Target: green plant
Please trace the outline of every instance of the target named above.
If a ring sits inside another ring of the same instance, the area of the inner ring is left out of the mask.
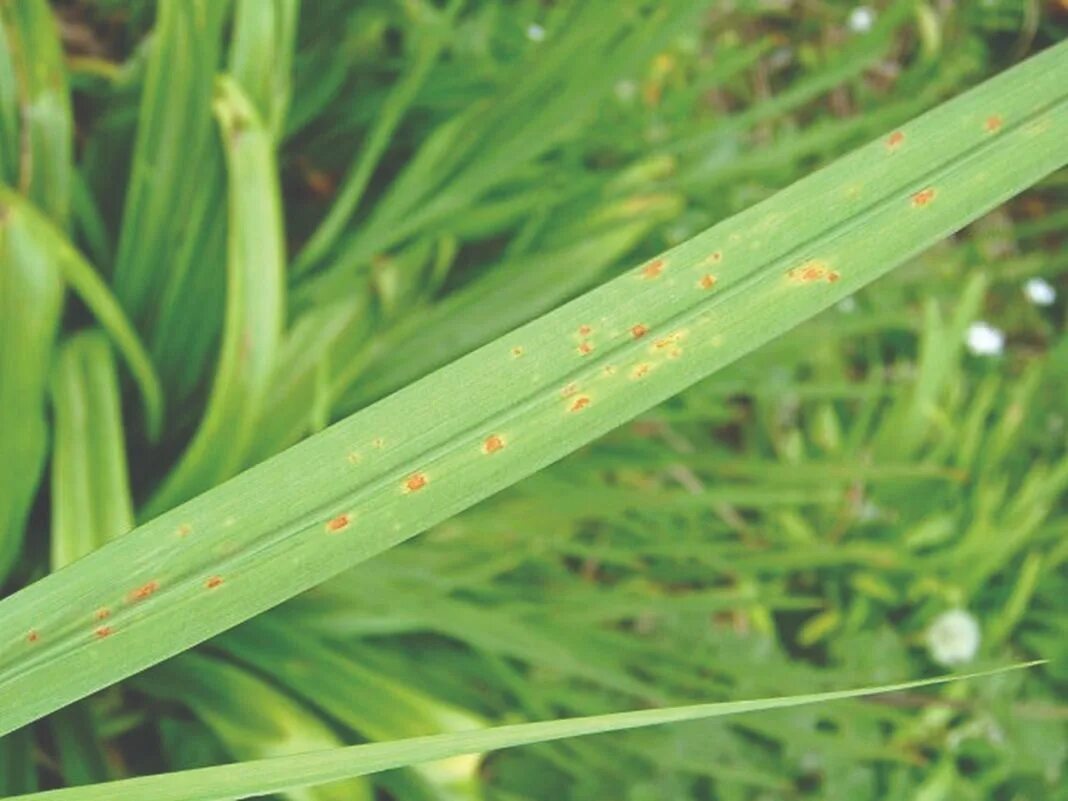
[[[367,184],[381,153],[369,146],[290,286],[284,290],[276,156],[285,120],[307,119],[307,109],[285,114],[295,9],[280,3],[262,17],[252,2],[237,5],[229,78],[210,70],[225,15],[164,2],[154,46],[123,80],[147,76],[130,193],[126,194],[116,264],[111,264],[108,225],[95,226],[94,198],[75,187],[75,229],[68,237],[12,192],[13,228],[37,249],[19,256],[25,275],[36,275],[53,254],[127,357],[146,397],[145,433],[152,434],[161,413],[152,367],[159,368],[172,410],[197,393],[218,334],[222,353],[200,419],[171,419],[167,454],[189,447],[169,476],[136,474],[141,519],[166,510],[327,423],[340,409],[357,408],[576,293],[646,237],[660,214],[678,214],[679,198],[659,183],[679,169],[678,153],[710,144],[705,134],[666,157],[657,153],[625,170],[575,181],[586,226],[549,211],[522,228],[490,277],[461,284],[428,320],[403,312],[446,283],[460,236],[487,236],[545,203],[537,193],[506,192],[543,181],[540,158],[590,126],[590,114],[574,114],[586,88],[567,79],[569,60],[596,41],[605,57],[593,83],[606,88],[649,36],[601,26],[599,10],[577,11],[545,66],[500,94],[492,115],[460,114],[438,126],[388,191]],[[1063,47],[1015,74],[873,144],[849,159],[587,296],[480,351],[289,453],[121,540],[65,574],[4,602],[15,627],[3,656],[8,689],[29,688],[4,724],[10,727],[220,630],[387,547],[577,446],[850,292],[917,248],[946,234],[1062,162],[1063,114],[1055,79]],[[53,545],[74,556],[125,531],[132,507],[123,465],[96,447],[78,450],[88,434],[70,425],[81,389],[72,369],[53,377],[57,421],[52,500]],[[419,104],[419,89],[452,27],[465,24],[456,12],[413,3],[421,44],[409,79],[390,94],[369,141],[381,144]],[[861,69],[907,15],[909,3],[897,3],[872,38],[816,72],[808,86],[732,120],[727,132],[769,119]],[[921,447],[938,382],[955,352],[931,347],[916,398],[898,405],[883,450],[905,461]],[[322,710],[329,704],[298,676],[271,664],[271,651],[235,634],[219,646]],[[18,423],[38,413],[58,318],[52,314],[37,345],[40,355],[7,410]],[[413,699],[410,718],[386,725],[382,715],[334,713],[349,728],[381,740],[434,729],[433,713],[419,720],[426,697]],[[204,156],[159,185],[145,178],[154,159],[172,168],[181,158],[153,140],[153,133],[189,125],[183,144]],[[151,366],[107,290],[72,246],[74,240],[91,250],[150,347]],[[702,162],[673,181],[688,191],[751,169],[744,159],[718,174]],[[1056,469],[1029,482],[1036,522],[1061,483]],[[84,355],[86,374],[113,381],[114,368],[98,334]],[[831,607],[804,625],[801,642],[817,643],[842,622]],[[277,627],[276,650],[313,651],[322,665],[337,655]],[[91,409],[101,432],[122,416],[115,394],[102,391]],[[32,469],[11,482],[16,512],[24,516],[35,490]],[[138,230],[195,233],[135,258],[126,251],[155,241]],[[598,678],[642,700],[649,686],[611,668]],[[558,103],[546,111],[555,140],[518,113],[551,97]],[[715,77],[721,81],[767,50],[762,45],[739,49]],[[666,5],[655,19],[664,40],[690,18]],[[946,338],[958,336],[983,287],[974,283]],[[43,684],[73,668],[83,686],[51,694]],[[365,197],[375,208],[349,238],[338,237]],[[982,560],[984,576],[1000,568],[1017,538]],[[830,126],[847,139],[880,129],[849,121]],[[92,719],[55,725],[60,741],[82,728],[92,740]],[[366,681],[394,700],[408,694],[368,671]],[[543,287],[532,271],[549,265],[565,280]],[[497,151],[456,150],[460,139],[498,145]],[[472,717],[441,715],[440,728],[471,726]],[[1041,572],[1032,566],[1016,598],[1026,598]],[[213,95],[223,140],[215,139],[208,98]],[[55,598],[76,599],[82,611],[51,608]],[[272,278],[261,286],[249,281],[265,263]],[[146,286],[143,303],[130,296],[133,278]],[[30,464],[45,452],[39,424]],[[800,165],[816,139],[795,143]],[[835,441],[831,414],[819,441]],[[204,316],[201,329],[183,325],[190,315]],[[288,307],[290,330],[282,334],[282,307]],[[10,539],[17,544],[23,524],[16,518]],[[127,587],[103,586],[117,572]],[[155,208],[154,224],[135,216]],[[836,558],[864,558],[846,547]],[[371,709],[366,697],[345,708]],[[195,69],[169,70],[185,58]],[[95,457],[109,469],[89,472]],[[266,395],[280,401],[260,412]],[[167,98],[185,92],[185,107]],[[273,90],[257,82],[271,73]],[[77,336],[63,350],[82,348]]]

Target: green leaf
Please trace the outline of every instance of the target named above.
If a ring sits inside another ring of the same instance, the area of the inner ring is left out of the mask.
[[[640,267],[476,351],[381,401],[1,602],[0,663],[0,734],[173,655],[385,550],[551,463],[819,312],[1068,161],[1068,43],[1052,48]],[[87,615],[103,605],[115,610],[103,635]]]
[[[104,801],[216,801],[243,798],[297,788],[465,754],[544,742],[580,736],[779,709],[914,689],[956,679],[977,678],[1038,664],[1028,664],[959,676],[944,676],[875,687],[772,698],[682,706],[504,726],[465,732],[354,746],[328,751],[114,782],[92,786],[59,790],[14,797],[13,801]]]
[[[150,515],[161,512],[232,476],[244,466],[246,456],[253,444],[282,337],[285,296],[284,264],[285,252],[280,193],[272,139],[252,105],[232,79],[220,79],[216,108],[220,121],[227,160],[229,192],[227,303],[222,349],[209,402],[196,435],[179,462],[145,510]]]

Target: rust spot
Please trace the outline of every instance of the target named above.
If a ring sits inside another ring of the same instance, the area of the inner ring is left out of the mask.
[[[377,437],[372,442],[372,447],[376,449],[381,449],[384,447],[385,441],[383,437]]]
[[[905,140],[905,134],[901,131],[894,131],[889,136],[886,141],[887,148],[890,150],[897,150]]]
[[[666,265],[665,261],[662,259],[656,259],[646,264],[642,269],[641,272],[642,277],[646,279],[653,279],[659,277]]]
[[[788,276],[793,280],[804,283],[809,283],[824,280],[831,282],[837,281],[839,277],[838,273],[828,269],[824,262],[817,260],[811,260],[789,271]]]
[[[719,263],[722,259],[722,253],[719,251],[714,251],[706,260],[707,263]]]
[[[96,611],[94,615],[95,619],[99,621],[105,620],[110,617],[111,613],[109,609],[105,608],[101,608]]]
[[[915,193],[912,197],[912,205],[915,207],[922,207],[927,205],[935,198],[935,190],[932,188],[927,188]]]
[[[176,532],[177,536],[184,538],[188,536],[192,533],[192,528],[188,523],[183,523],[177,527]]]
[[[665,337],[655,341],[654,346],[655,349],[663,349],[677,344],[682,338],[682,332],[675,332]]]
[[[578,347],[578,352],[582,355],[588,355],[593,352],[594,346],[590,343],[586,341],[580,343]]]
[[[159,583],[153,580],[131,591],[128,596],[129,601],[139,601],[147,599],[159,589]]]
[[[516,346],[511,349],[511,354],[513,358],[518,358],[522,357],[524,353],[524,349],[520,346]]]
[[[427,479],[425,475],[421,473],[415,473],[408,478],[405,483],[404,486],[406,492],[415,492],[424,488],[427,483]]]
[[[996,133],[1003,127],[1003,118],[999,115],[992,115],[987,118],[984,124],[985,130],[989,133]]]
[[[646,363],[643,363],[636,366],[631,373],[631,377],[635,379],[641,379],[648,375],[652,368],[650,364]]]
[[[105,638],[109,636],[113,633],[113,629],[108,626],[102,626],[95,629],[95,633],[96,637],[101,639]]]
[[[208,578],[205,582],[205,587],[210,590],[215,589],[222,585],[225,581],[219,576],[215,575]]]
[[[586,324],[582,324],[578,329],[578,335],[584,337],[589,336],[592,332],[592,327]]]
[[[648,326],[641,324],[637,324],[630,329],[632,337],[635,339],[638,339],[644,336],[648,331]]]
[[[348,527],[351,521],[350,515],[346,514],[340,514],[327,522],[325,528],[328,533],[336,533],[341,531]]]
[[[30,630],[27,635],[27,641],[30,643],[35,643],[39,641],[39,633],[35,630]]]
[[[573,395],[577,392],[577,385],[574,383],[570,383],[561,389],[561,396],[565,398],[569,397]]]
[[[502,438],[498,435],[491,435],[484,440],[482,447],[483,453],[488,454],[494,453],[502,449],[505,444]]]
[[[698,284],[699,288],[707,290],[713,288],[717,281],[716,277],[710,274],[706,274],[699,279]]]
[[[570,412],[578,412],[583,410],[589,406],[592,400],[587,396],[579,396],[575,398],[570,407]]]

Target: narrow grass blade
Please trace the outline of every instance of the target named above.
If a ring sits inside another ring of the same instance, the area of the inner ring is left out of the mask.
[[[0,21],[3,29],[0,41],[0,83],[7,101],[15,103],[0,112],[0,130],[7,141],[0,149],[4,161],[0,166],[0,175],[18,176],[13,184],[61,226],[66,227],[70,211],[73,164],[73,121],[63,53],[52,9],[47,0],[21,0],[0,4]],[[17,108],[19,130],[17,145],[12,144],[16,123],[12,118]],[[12,157],[17,158],[17,164],[8,164]]]
[[[0,196],[0,377],[0,495],[0,584],[5,579],[20,554],[24,528],[45,461],[47,445],[45,410],[48,377],[52,348],[58,331],[63,295],[62,279],[49,250],[42,247],[20,206],[9,205],[6,197],[17,197],[6,190]]]
[[[158,434],[162,422],[163,408],[162,391],[153,366],[136,332],[108,287],[93,268],[60,230],[47,219],[32,205],[16,194],[0,186],[0,206],[6,207],[8,216],[18,218],[18,224],[24,228],[27,246],[31,243],[41,253],[40,257],[58,268],[63,278],[91,311],[99,324],[108,334],[115,346],[126,362],[142,396],[147,432],[152,439]]]
[[[172,272],[183,268],[175,262],[193,210],[206,177],[200,166],[212,142],[211,101],[221,42],[222,26],[228,11],[228,0],[160,0],[139,112],[132,171],[127,191],[114,272],[114,287],[125,309],[139,325],[145,325],[159,303]]]
[[[291,94],[291,74],[300,5],[300,0],[236,0],[234,15],[234,34],[229,57],[229,72],[244,90],[275,141],[279,140],[283,131]]]
[[[128,478],[117,373],[109,345],[102,332],[88,331],[74,336],[60,347],[52,377],[52,399],[54,426],[51,472],[52,568],[58,569],[77,560],[133,527],[133,512]]]
[[[688,721],[702,720],[915,689],[957,679],[979,678],[1038,664],[1038,662],[960,676],[945,676],[874,687],[774,698],[683,706],[505,726],[473,731],[354,746],[330,751],[185,772],[19,796],[11,801],[141,801],[221,801],[271,793],[470,753],[547,742],[560,739]]]
[[[1068,43],[1039,55],[640,267],[507,335],[173,511],[0,603],[0,695],[9,700],[0,710],[0,734],[202,641],[418,533],[547,465],[816,314],[1068,161]],[[107,636],[99,636],[87,615],[103,605],[115,610]]]
[[[252,445],[281,342],[285,299],[283,226],[280,193],[271,135],[259,119],[252,104],[232,79],[221,79],[216,103],[227,159],[229,194],[227,304],[222,350],[206,412],[194,439],[145,512],[150,515],[159,513],[221,482],[241,469]]]

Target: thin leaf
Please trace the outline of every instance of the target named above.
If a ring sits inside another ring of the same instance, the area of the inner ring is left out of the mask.
[[[831,305],[1068,161],[1068,43],[1045,52],[642,266],[503,337],[230,481],[1,602],[0,665],[0,734],[202,641],[420,532],[547,465]],[[114,607],[110,627],[103,633],[85,619],[90,609]]]

